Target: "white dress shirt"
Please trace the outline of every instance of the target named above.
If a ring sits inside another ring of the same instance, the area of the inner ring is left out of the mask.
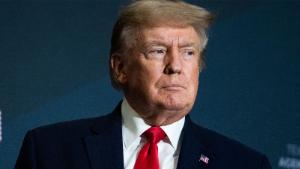
[[[122,134],[123,144],[124,166],[125,169],[133,169],[136,159],[141,148],[142,148],[146,141],[145,139],[141,137],[141,134],[149,128],[151,127],[144,122],[142,118],[138,115],[128,103],[124,97],[121,108],[122,120]],[[164,140],[162,140],[157,144],[158,148],[159,164],[160,162],[160,169],[176,169],[178,160],[181,143],[180,138],[181,132],[186,118],[183,118],[178,121],[166,126],[161,126],[167,136]]]

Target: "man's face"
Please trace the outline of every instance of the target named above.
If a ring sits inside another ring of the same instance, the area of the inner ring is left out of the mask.
[[[122,82],[123,86],[123,90],[126,98],[135,111],[141,115],[145,122],[151,125],[165,125],[170,124],[178,120],[187,114],[191,109],[194,103],[196,96],[198,87],[199,65],[200,55],[201,51],[200,47],[202,43],[198,35],[192,27],[179,28],[169,27],[144,28],[141,33],[142,37],[138,42],[137,48],[133,52],[132,54],[127,56],[122,67],[125,77]]]

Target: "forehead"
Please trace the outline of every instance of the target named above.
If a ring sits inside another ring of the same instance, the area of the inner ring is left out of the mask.
[[[143,28],[141,31],[142,39],[144,43],[154,43],[173,44],[175,43],[184,45],[187,44],[200,45],[201,41],[200,37],[194,29],[194,28],[190,26],[188,27],[176,27],[165,26],[161,27]]]

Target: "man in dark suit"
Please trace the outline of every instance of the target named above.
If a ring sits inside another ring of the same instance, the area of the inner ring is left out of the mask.
[[[110,72],[113,86],[124,93],[124,98],[111,114],[101,117],[67,122],[36,128],[26,134],[21,151],[14,169],[131,169],[186,169],[199,168],[222,169],[267,169],[271,168],[267,158],[263,155],[239,143],[207,129],[201,127],[192,122],[188,114],[192,108],[197,94],[199,73],[203,67],[203,51],[207,43],[207,37],[206,33],[212,17],[207,10],[181,1],[159,0],[141,0],[132,3],[122,11],[114,27],[111,41],[110,62]]]

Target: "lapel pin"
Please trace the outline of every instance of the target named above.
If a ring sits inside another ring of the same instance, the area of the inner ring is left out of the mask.
[[[208,164],[209,160],[210,159],[206,156],[202,154],[201,153],[201,157],[200,155],[199,161],[201,161],[206,164]]]

